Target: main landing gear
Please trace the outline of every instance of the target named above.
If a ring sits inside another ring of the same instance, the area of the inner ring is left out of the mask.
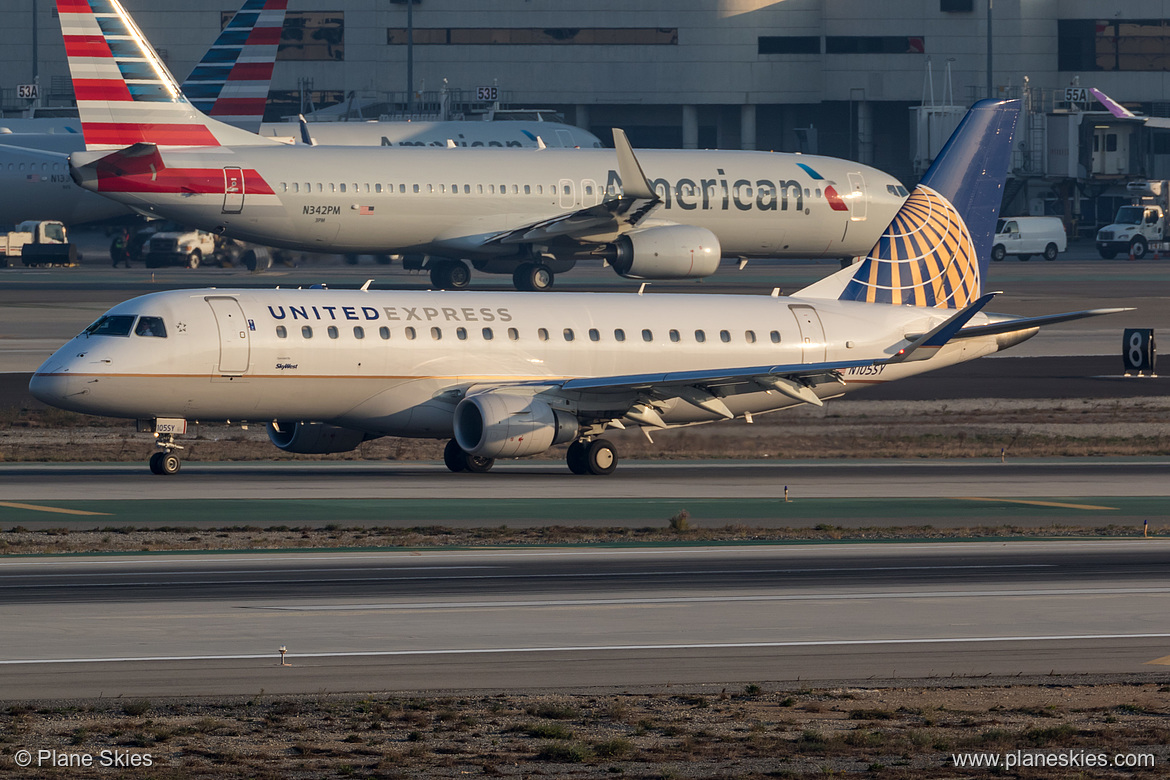
[[[590,441],[582,440],[575,441],[569,446],[566,459],[568,467],[575,475],[609,475],[616,469],[619,459],[614,445],[606,439],[594,439]]]
[[[432,285],[436,288],[447,290],[456,290],[465,289],[470,285],[471,273],[466,263],[460,260],[433,260],[430,269],[430,278]]]
[[[485,457],[472,455],[463,450],[454,439],[448,441],[444,451],[444,463],[451,472],[458,473],[464,472],[477,473],[487,473],[495,463],[494,459]]]
[[[548,266],[542,263],[524,263],[517,268],[513,274],[513,283],[515,288],[520,291],[537,292],[547,291],[552,288],[554,281],[554,274]]]

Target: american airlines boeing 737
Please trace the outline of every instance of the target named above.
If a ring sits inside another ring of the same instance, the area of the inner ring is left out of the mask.
[[[202,114],[184,98],[154,50],[116,0],[57,0],[87,151],[71,154],[72,176],[80,185],[144,212],[246,241],[297,250],[379,254],[422,253],[447,259],[432,266],[432,281],[445,289],[465,287],[471,275],[465,259],[483,272],[511,274],[518,289],[546,289],[580,258],[604,258],[623,276],[640,279],[696,278],[714,274],[721,257],[855,257],[868,251],[909,194],[893,177],[855,162],[823,157],[744,151],[643,151],[636,158],[622,131],[615,130],[616,149],[518,149],[291,146],[239,130]]]
[[[68,154],[86,148],[79,119],[62,128],[62,121],[33,119],[20,122],[2,121],[14,131],[0,130],[0,225],[11,225],[24,220],[54,219],[70,224],[121,217],[133,212],[127,205],[97,195],[76,185],[69,176]],[[193,105],[219,120],[253,132],[259,130],[263,117],[288,0],[245,0],[239,11],[231,19],[180,88]],[[127,78],[135,74],[128,67]]]
[[[486,472],[497,459],[535,455],[567,442],[567,465],[577,474],[609,474],[619,458],[605,431],[633,426],[654,429],[752,417],[803,404],[821,405],[829,398],[997,352],[1032,337],[1042,325],[1121,310],[1095,310],[1028,318],[986,314],[983,309],[995,294],[983,290],[1018,111],[1018,101],[984,101],[973,108],[866,257],[792,296],[483,293],[434,291],[204,289],[160,292],[129,300],[112,309],[43,364],[29,383],[35,397],[64,409],[139,420],[140,429],[153,432],[159,447],[149,465],[156,474],[174,474],[180,467],[181,436],[190,420],[263,421],[275,446],[293,453],[342,453],[380,436],[446,439],[445,462],[453,472]],[[625,187],[650,188],[626,170]]]

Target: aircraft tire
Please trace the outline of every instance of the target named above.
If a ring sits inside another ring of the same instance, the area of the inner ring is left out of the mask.
[[[464,452],[465,457],[466,471],[473,473],[486,473],[491,470],[494,464],[494,459],[482,456],[475,456]]]
[[[181,467],[181,462],[180,458],[172,453],[162,452],[156,452],[151,458],[149,463],[152,473],[159,475],[172,475],[178,472]]]
[[[441,261],[431,267],[430,274],[432,286],[439,289],[452,290],[466,289],[470,283],[471,275],[470,270],[464,262],[457,260],[452,261]]]
[[[566,460],[568,467],[573,474],[580,475],[585,475],[589,473],[588,463],[586,461],[586,449],[588,445],[584,441],[578,440],[570,444],[567,453]]]
[[[585,450],[585,459],[589,474],[596,475],[609,475],[616,469],[618,462],[618,455],[612,443],[604,439],[596,439],[588,444]]]
[[[541,263],[525,263],[518,267],[513,275],[513,284],[518,291],[541,292],[551,289],[554,283],[554,274],[547,266]]]
[[[461,473],[469,470],[467,454],[458,444],[456,440],[453,439],[448,441],[444,449],[444,462],[449,471],[456,473]]]

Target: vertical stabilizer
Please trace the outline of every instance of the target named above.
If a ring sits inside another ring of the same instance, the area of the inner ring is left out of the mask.
[[[132,19],[116,0],[56,0],[87,150],[100,151],[120,149],[138,143],[170,147],[270,144],[274,142],[206,116],[197,110],[183,95],[173,77]]]
[[[242,7],[227,24],[215,42],[181,86],[182,92],[196,109],[211,117],[258,134],[265,110],[288,0],[245,0]]]
[[[846,300],[955,309],[966,307],[981,296],[1012,149],[1012,140],[1019,111],[1019,101],[980,101],[970,110],[868,256],[860,262],[796,294],[805,297],[836,297]]]

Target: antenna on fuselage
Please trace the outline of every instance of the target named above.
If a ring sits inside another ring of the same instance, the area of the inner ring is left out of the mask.
[[[370,286],[375,279],[369,279],[361,286],[360,291],[368,291]]]

